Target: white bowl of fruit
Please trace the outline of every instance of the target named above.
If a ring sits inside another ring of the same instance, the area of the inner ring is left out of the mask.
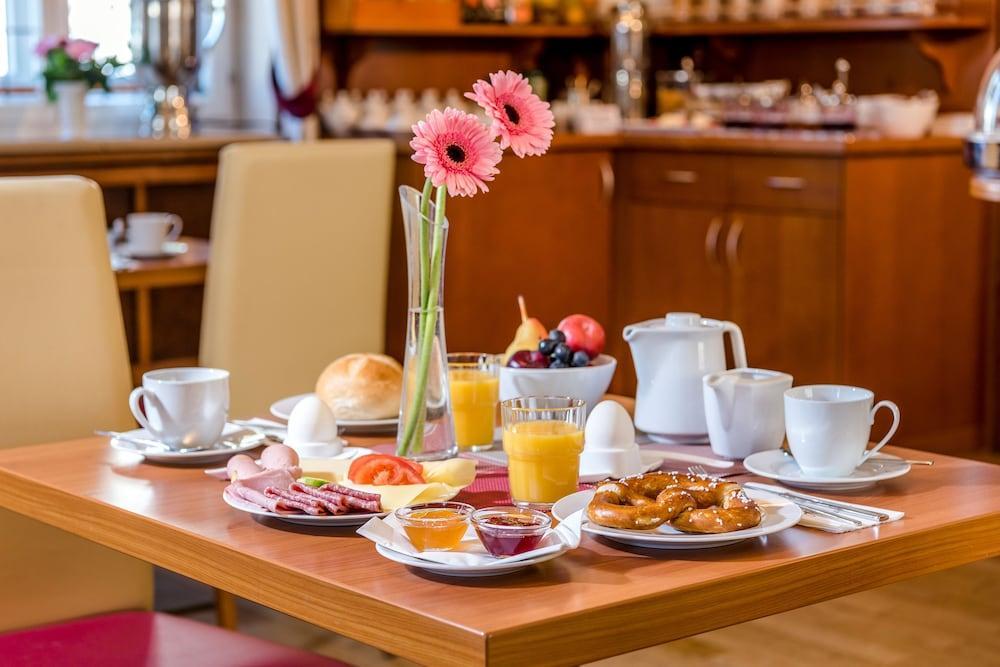
[[[500,368],[499,400],[531,396],[567,396],[585,401],[588,412],[601,401],[611,383],[617,363],[613,357],[603,354],[605,335],[603,328],[596,320],[585,315],[571,315],[563,319],[556,329],[547,332],[537,319],[526,317],[523,313],[521,327],[506,355],[506,364]]]

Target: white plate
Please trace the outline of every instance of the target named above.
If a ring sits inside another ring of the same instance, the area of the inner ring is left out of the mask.
[[[352,513],[336,516],[324,515],[316,516],[305,514],[271,512],[254,504],[233,496],[224,489],[222,498],[226,504],[233,508],[253,515],[269,517],[294,524],[310,526],[333,527],[345,527],[362,525],[373,517],[383,517],[388,513]]]
[[[188,245],[180,241],[168,241],[163,243],[158,252],[148,253],[130,250],[128,244],[122,244],[118,245],[113,248],[113,253],[125,257],[133,259],[161,259],[170,258],[182,255],[188,251]]]
[[[171,463],[189,465],[207,463],[223,459],[227,459],[233,455],[258,448],[266,444],[259,441],[243,446],[233,447],[222,445],[220,441],[213,448],[184,453],[158,449],[151,447],[147,448],[111,437],[110,444],[111,448],[120,451],[138,454],[148,461],[159,463]],[[122,432],[122,436],[155,440],[153,436],[143,428]],[[249,432],[248,429],[234,424],[226,423],[221,440],[225,439],[228,435],[238,432]]]
[[[511,563],[505,563],[501,560],[490,564],[474,566],[437,563],[416,558],[376,544],[375,547],[378,553],[388,559],[401,564],[447,576],[456,577],[483,577],[505,575],[555,558],[564,554],[569,549],[553,553],[548,553],[533,559],[516,561]]]
[[[392,417],[383,419],[369,420],[337,420],[338,427],[347,432],[372,432],[395,431],[398,425],[398,417]],[[315,395],[314,393],[306,393],[281,399],[273,403],[270,407],[270,413],[280,419],[287,421],[293,408],[303,399]]]
[[[764,516],[760,524],[753,528],[719,534],[697,534],[683,533],[665,524],[654,530],[625,530],[604,527],[589,523],[585,514],[582,531],[633,546],[657,549],[695,549],[726,546],[745,540],[772,534],[796,525],[802,516],[802,510],[791,502],[773,494],[745,488],[745,493],[759,504]],[[594,495],[593,489],[574,493],[559,500],[552,508],[552,515],[560,521],[574,512],[585,508]]]
[[[896,456],[880,453],[874,455],[846,477],[821,478],[806,476],[792,457],[784,454],[782,450],[770,450],[749,455],[744,461],[744,465],[748,471],[763,477],[776,480],[791,486],[814,490],[829,491],[848,491],[861,489],[871,486],[880,481],[891,479],[907,474],[912,467],[906,463],[894,463],[903,460]]]

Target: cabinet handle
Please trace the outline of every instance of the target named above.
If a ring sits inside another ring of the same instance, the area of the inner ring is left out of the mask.
[[[723,223],[721,216],[717,216],[712,218],[706,233],[705,244],[705,252],[706,258],[711,265],[719,265],[718,248],[718,243]]]
[[[742,219],[734,217],[726,243],[726,251],[727,263],[730,268],[738,268],[740,265],[740,251],[741,241],[744,225]]]
[[[665,180],[670,183],[687,185],[696,183],[698,180],[698,176],[697,172],[689,170],[667,170],[664,175]]]
[[[600,173],[603,193],[606,201],[610,202],[614,199],[615,183],[615,174],[612,166],[610,160],[606,159],[600,162]]]
[[[804,189],[807,183],[805,179],[800,177],[774,176],[766,178],[766,183],[769,188],[777,190],[792,190],[799,191]]]

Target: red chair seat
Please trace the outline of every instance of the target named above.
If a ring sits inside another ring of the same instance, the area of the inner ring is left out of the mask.
[[[47,626],[16,631],[0,635],[0,663],[6,667],[196,667],[202,665],[220,667],[351,667],[342,662],[179,617],[153,612],[129,611],[84,618]]]

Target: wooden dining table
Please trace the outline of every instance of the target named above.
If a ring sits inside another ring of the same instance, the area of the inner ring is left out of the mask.
[[[898,447],[886,450],[904,458],[934,459],[934,467],[915,467],[909,474],[856,493],[822,495],[906,512],[902,520],[848,533],[834,534],[799,526],[727,547],[698,550],[651,550],[629,547],[584,535],[580,547],[556,559],[510,575],[476,579],[452,579],[408,568],[379,556],[371,542],[355,534],[355,528],[312,528],[247,515],[222,503],[224,483],[205,475],[202,469],[145,464],[138,455],[111,450],[105,437],[0,450],[0,506],[418,663],[434,665],[573,665],[646,647],[1000,554],[1000,466]],[[370,446],[387,438],[355,438],[355,444]],[[759,479],[748,474],[735,481]]]

